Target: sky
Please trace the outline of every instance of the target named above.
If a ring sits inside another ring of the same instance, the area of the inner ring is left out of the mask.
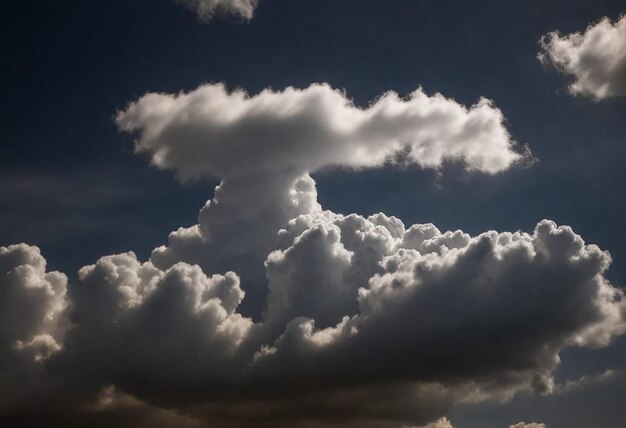
[[[626,169],[626,1],[316,0],[12,0],[0,2],[0,89],[6,101],[0,107],[0,420],[9,426],[107,426],[246,427],[613,428],[626,425],[626,302],[623,292],[626,281]]]

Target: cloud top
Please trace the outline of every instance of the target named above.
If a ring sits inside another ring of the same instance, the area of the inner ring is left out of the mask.
[[[46,272],[46,261],[41,255],[38,247],[19,244],[0,248],[0,314],[0,343],[3,348],[12,348],[17,351],[24,351],[31,347],[39,349],[34,355],[34,359],[43,359],[60,348],[54,338],[59,336],[60,320],[66,307],[66,295],[67,279],[64,274],[57,272]]]
[[[151,93],[145,95],[117,115],[116,122],[121,130],[139,132],[135,150],[150,154],[153,163],[161,168],[175,170],[180,179],[191,179],[206,176],[225,178],[257,171],[291,171],[302,174],[333,166],[359,168],[380,166],[389,161],[414,163],[429,168],[437,168],[446,160],[463,161],[468,169],[491,173],[503,171],[522,158],[505,127],[503,113],[485,98],[468,108],[438,94],[429,97],[420,88],[403,99],[393,92],[386,92],[366,108],[357,107],[344,93],[325,84],[314,84],[304,89],[289,87],[281,91],[267,89],[252,96],[241,90],[228,91],[223,84],[206,84],[191,92],[174,95]]]
[[[179,3],[183,5],[197,15],[200,21],[207,23],[210,22],[219,15],[224,15],[237,17],[243,20],[248,21],[252,19],[258,0],[175,0]]]
[[[565,74],[572,76],[574,80],[568,87],[571,94],[591,97],[597,100],[618,96],[626,96],[626,14],[615,22],[606,17],[594,24],[589,25],[584,33],[575,33],[563,35],[556,31],[550,32],[540,40],[541,51],[538,56],[539,60],[545,64],[552,65]]]
[[[29,406],[34,395],[46,390],[44,364],[48,359],[62,351],[64,332],[68,325],[66,317],[67,299],[67,278],[63,273],[46,271],[46,262],[38,247],[19,244],[6,247],[0,245],[0,419],[7,409],[23,405]]]

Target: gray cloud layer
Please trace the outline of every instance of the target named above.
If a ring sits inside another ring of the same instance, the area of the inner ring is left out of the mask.
[[[371,167],[399,160],[437,168],[448,158],[465,162],[468,167],[492,174],[510,167],[522,157],[514,148],[499,110],[486,100],[469,109],[441,96],[428,97],[419,90],[406,100],[387,93],[365,110],[353,106],[342,93],[319,84],[303,90],[267,91],[251,97],[238,90],[229,94],[222,85],[206,85],[186,95],[148,94],[117,115],[119,128],[138,132],[137,150],[148,153],[156,166],[172,169],[184,180],[209,175],[223,178],[213,197],[200,211],[198,225],[170,233],[167,245],[155,249],[149,261],[142,262],[131,252],[105,257],[82,269],[65,297],[66,279],[59,273],[45,273],[45,262],[36,248],[23,245],[0,250],[3,295],[2,320],[10,327],[0,338],[11,359],[3,373],[28,372],[41,397],[51,390],[65,393],[43,401],[35,416],[31,392],[20,403],[1,398],[2,414],[26,427],[44,417],[77,427],[86,420],[119,421],[141,427],[161,418],[184,426],[267,427],[391,427],[429,424],[443,417],[453,403],[508,399],[519,391],[553,392],[553,374],[563,347],[604,347],[625,330],[626,304],[623,293],[604,278],[611,257],[594,245],[588,245],[568,227],[543,220],[532,233],[488,231],[475,237],[461,231],[442,232],[430,223],[406,226],[399,219],[381,213],[367,217],[327,212],[318,204],[315,183],[308,173],[328,166]],[[450,426],[445,418],[433,426]]]
[[[555,31],[548,34],[541,39],[540,44],[542,50],[538,57],[543,63],[552,65],[562,72],[572,76],[575,80],[568,86],[571,94],[588,96],[598,100],[610,97],[626,95],[626,15],[614,22],[605,17],[598,22],[589,26],[584,33],[577,33],[562,35]]]
[[[176,0],[176,1],[195,13],[202,22],[211,22],[216,16],[223,15],[228,15],[240,18],[247,21],[252,19],[258,0]]]

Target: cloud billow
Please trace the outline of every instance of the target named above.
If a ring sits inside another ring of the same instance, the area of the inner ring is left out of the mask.
[[[564,35],[554,31],[544,36],[540,41],[541,51],[538,56],[541,62],[553,66],[563,73],[572,76],[574,80],[568,87],[571,94],[591,97],[597,100],[626,95],[626,14],[613,23],[606,17],[595,23],[588,26],[584,33],[575,33]]]
[[[287,88],[281,91],[265,90],[252,97],[242,90],[228,91],[223,84],[206,84],[191,92],[174,95],[152,93],[145,95],[117,114],[116,123],[125,131],[141,131],[135,147],[138,152],[148,153],[156,167],[175,170],[178,177],[184,180],[208,176],[227,178],[256,171],[291,171],[295,174],[311,173],[332,166],[358,168],[381,166],[395,155],[402,154],[406,161],[430,168],[440,167],[445,160],[463,161],[468,169],[492,173],[503,171],[522,158],[506,130],[502,113],[486,98],[468,108],[438,94],[429,97],[420,88],[404,99],[393,92],[384,93],[367,108],[356,107],[344,93],[325,84],[314,84],[305,89]]]
[[[459,230],[443,232],[431,224],[405,225],[400,219],[381,213],[367,217],[334,213],[320,206],[311,172],[330,167],[365,168],[392,165],[400,152],[405,162],[438,169],[447,159],[463,162],[467,168],[490,174],[500,173],[524,159],[505,128],[502,113],[488,100],[468,108],[440,95],[429,97],[419,90],[405,99],[389,92],[365,109],[355,106],[343,93],[321,84],[304,89],[267,90],[253,96],[218,85],[205,85],[185,95],[147,94],[117,114],[119,129],[137,133],[136,150],[148,154],[157,167],[174,170],[182,180],[211,176],[222,179],[211,200],[200,210],[198,224],[172,232],[166,245],[156,248],[144,263],[131,252],[104,257],[81,269],[66,298],[61,274],[47,274],[35,247],[17,246],[33,257],[0,257],[0,265],[7,273],[30,269],[57,281],[41,304],[51,315],[27,314],[24,322],[35,322],[26,334],[8,334],[6,344],[48,334],[58,346],[22,364],[59,379],[70,410],[63,417],[67,427],[100,418],[133,414],[139,427],[161,415],[180,420],[180,426],[271,427],[340,427],[452,426],[443,417],[454,403],[509,399],[518,392],[552,393],[561,350],[567,347],[602,347],[626,330],[626,302],[622,292],[605,278],[611,256],[594,245],[588,245],[570,228],[544,219],[531,233],[490,231],[474,236]],[[25,426],[37,418],[7,402],[4,408]],[[16,292],[5,298],[7,308],[30,304]],[[19,275],[17,290],[28,289],[28,282]],[[46,322],[61,326],[55,331]]]
[[[37,247],[20,244],[0,248],[0,414],[13,407],[28,406],[31,400],[46,389],[43,362],[62,349],[64,331],[67,326],[66,311],[68,303],[66,298],[67,288],[67,277],[59,272],[47,272],[45,260]]]

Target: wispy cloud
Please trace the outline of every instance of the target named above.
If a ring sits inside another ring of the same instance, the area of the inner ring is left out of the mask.
[[[218,16],[230,16],[237,17],[243,20],[248,21],[252,19],[258,0],[174,0],[195,13],[200,20],[206,23],[210,22]]]

